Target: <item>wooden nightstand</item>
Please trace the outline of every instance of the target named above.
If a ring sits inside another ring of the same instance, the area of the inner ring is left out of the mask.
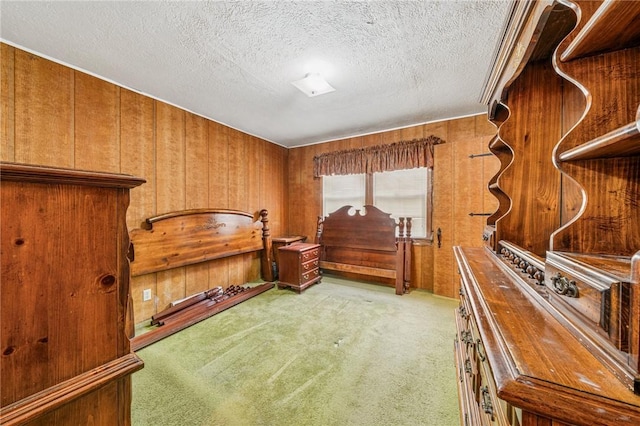
[[[278,237],[273,237],[272,240],[273,256],[275,263],[275,267],[274,280],[278,278],[280,268],[279,253],[279,248],[285,246],[297,243],[304,243],[308,237],[305,236],[282,236]]]
[[[290,245],[278,248],[280,265],[278,288],[290,287],[299,293],[315,283],[319,282],[321,279],[319,268],[319,263],[320,245],[308,243],[297,243]]]

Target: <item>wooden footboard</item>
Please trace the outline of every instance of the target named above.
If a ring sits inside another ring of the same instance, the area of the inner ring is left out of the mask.
[[[350,206],[345,206],[327,216],[318,220],[317,241],[322,246],[320,269],[373,277],[387,278],[395,281],[396,294],[400,295],[408,292],[410,285],[410,269],[411,241],[410,236],[411,218],[400,218],[399,224],[386,213],[373,206],[367,205],[362,212]],[[354,214],[350,214],[351,209],[355,210]],[[398,236],[395,235],[398,228]]]
[[[320,268],[330,270],[363,275],[373,276],[377,277],[395,279],[397,275],[397,271],[388,269],[378,268],[349,264],[325,261],[320,261]]]

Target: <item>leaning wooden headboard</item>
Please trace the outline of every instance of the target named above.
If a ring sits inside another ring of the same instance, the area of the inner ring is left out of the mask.
[[[130,232],[131,247],[130,252],[130,267],[132,276],[137,276],[254,251],[262,250],[262,276],[265,281],[273,281],[271,239],[268,227],[267,210],[260,210],[258,220],[250,213],[235,210],[217,209],[193,209],[168,213],[146,219],[144,229],[135,229]]]

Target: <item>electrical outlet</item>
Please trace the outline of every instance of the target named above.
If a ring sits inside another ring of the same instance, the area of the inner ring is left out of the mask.
[[[143,291],[143,301],[147,301],[151,300],[152,296],[151,289],[146,289],[144,290]]]

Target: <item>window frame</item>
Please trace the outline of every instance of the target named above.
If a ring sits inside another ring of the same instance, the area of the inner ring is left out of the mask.
[[[434,233],[433,230],[433,168],[429,167],[425,167],[427,176],[426,177],[426,206],[425,229],[425,236],[416,238],[412,237],[413,240],[426,240],[432,242]],[[374,172],[369,172],[367,173],[356,173],[359,175],[364,175],[365,183],[365,205],[374,205]],[[322,204],[324,209],[325,204],[324,197],[324,182],[323,184]],[[328,214],[327,212],[323,212],[324,215]],[[323,179],[328,176],[322,176]]]

